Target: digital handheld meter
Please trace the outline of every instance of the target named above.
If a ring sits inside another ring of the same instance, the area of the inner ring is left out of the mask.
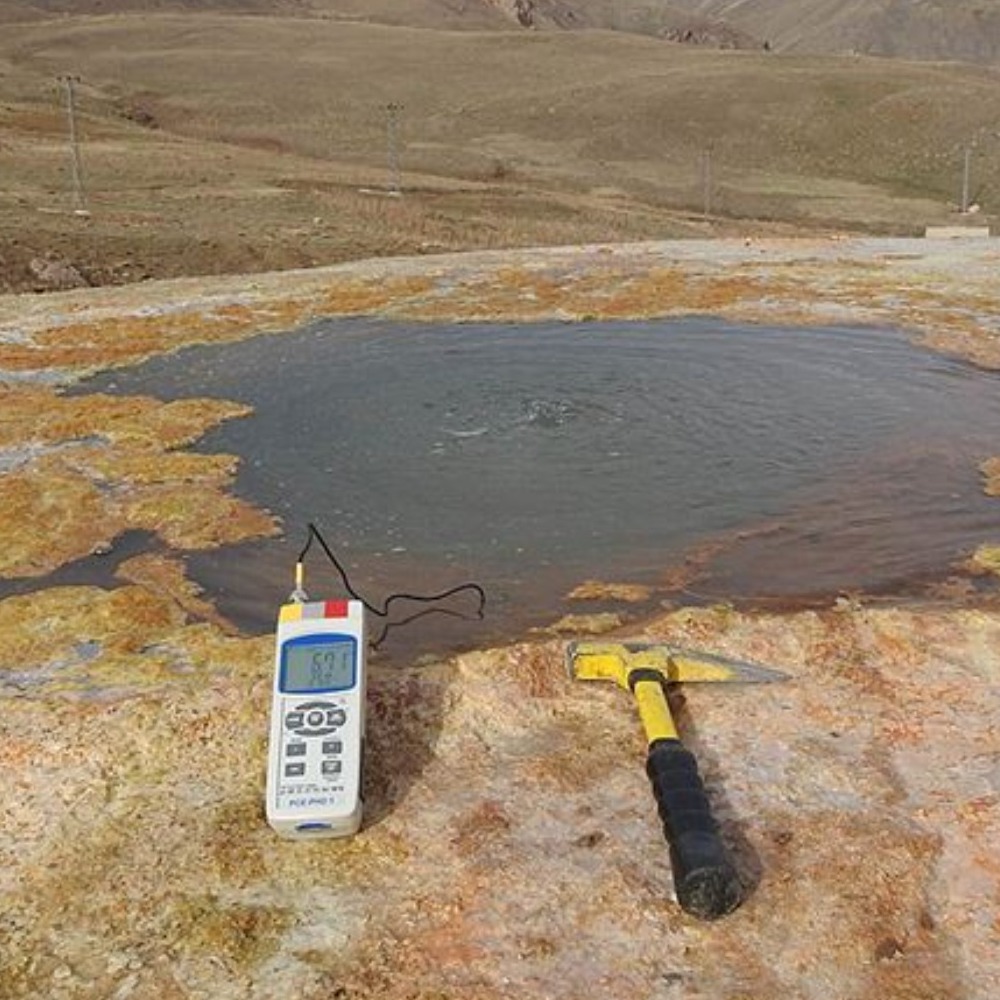
[[[362,763],[365,715],[365,665],[364,606],[359,600],[285,604],[279,613],[271,717],[266,796],[266,813],[269,824],[283,837],[308,838],[347,836],[359,830],[362,813]]]

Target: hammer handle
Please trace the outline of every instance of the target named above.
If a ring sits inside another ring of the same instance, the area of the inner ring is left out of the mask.
[[[676,738],[654,739],[648,748],[647,769],[670,851],[676,894],[682,908],[696,917],[711,920],[725,915],[737,907],[742,899],[742,885],[723,843],[694,757]]]

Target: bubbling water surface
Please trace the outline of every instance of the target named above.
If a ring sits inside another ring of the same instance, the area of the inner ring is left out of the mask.
[[[692,589],[714,599],[789,598],[854,589],[904,592],[915,580],[939,579],[977,544],[1000,532],[1000,502],[984,497],[977,464],[1000,450],[1000,380],[970,365],[920,349],[896,331],[845,328],[795,329],[742,326],[701,319],[669,322],[452,326],[329,320],[289,334],[263,336],[239,344],[194,348],[91,380],[84,389],[175,398],[207,395],[248,402],[256,413],[211,431],[198,448],[241,455],[237,491],[282,517],[287,538],[191,556],[190,570],[233,618],[255,631],[272,629],[276,605],[284,599],[307,522],[316,521],[348,565],[358,585],[379,593],[438,589],[472,576],[488,589],[493,630],[509,632],[558,616],[567,590],[584,578],[627,579],[665,587],[667,567],[704,552]],[[340,583],[316,557],[309,575],[315,592],[340,593]]]

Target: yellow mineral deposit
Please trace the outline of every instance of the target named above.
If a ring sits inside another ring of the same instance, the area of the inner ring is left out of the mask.
[[[980,468],[984,478],[984,488],[987,495],[994,496],[1000,496],[1000,458],[996,457],[992,457],[981,464]]]
[[[222,420],[247,415],[250,411],[244,406],[219,400],[180,400],[169,404],[147,398],[124,398],[98,394],[83,396],[64,396],[52,389],[29,386],[2,386],[0,390],[3,418],[0,422],[0,447],[71,444],[96,439],[134,447],[162,450],[190,444]]]
[[[205,598],[200,587],[186,577],[184,567],[181,560],[160,554],[148,554],[134,557],[121,563],[116,572],[118,579],[140,586],[151,593],[168,598],[181,608],[191,619],[210,622],[219,626],[225,633],[236,634],[238,630],[218,612],[212,603]]]
[[[980,545],[970,558],[973,568],[996,575],[1000,575],[1000,545]]]
[[[566,615],[540,631],[552,634],[576,635],[580,634],[595,635],[611,632],[621,627],[624,623],[624,619],[620,614],[613,612],[600,612],[589,614],[574,614]]]
[[[65,563],[86,556],[99,547],[108,545],[122,526],[104,522],[106,505],[98,489],[84,478],[71,474],[63,474],[49,462],[34,462],[31,468],[24,468],[5,474],[0,482],[0,572],[7,576],[38,576],[47,574]]]
[[[0,428],[0,439],[15,468],[0,480],[0,573],[9,576],[39,576],[109,545],[126,530],[143,529],[156,533],[169,544],[186,549],[209,548],[247,538],[271,535],[277,530],[274,519],[231,495],[228,490],[236,470],[236,458],[223,455],[205,456],[173,450],[195,440],[223,420],[249,414],[247,407],[218,400],[185,400],[166,404],[153,399],[100,396],[61,396],[52,390],[29,387],[0,391],[5,418]]]
[[[608,600],[621,601],[627,603],[639,603],[649,600],[652,595],[652,589],[647,586],[632,583],[616,582],[604,582],[596,580],[587,580],[576,587],[566,596],[571,600],[581,601],[600,600]]]
[[[970,559],[971,568],[976,571],[989,573],[1000,576],[1000,545],[987,543],[978,547]],[[982,463],[980,467],[984,480],[984,491],[988,496],[1000,497],[1000,457],[992,457]]]

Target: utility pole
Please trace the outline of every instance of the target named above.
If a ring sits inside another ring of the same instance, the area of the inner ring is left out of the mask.
[[[386,114],[387,161],[389,179],[389,194],[400,197],[402,193],[399,153],[399,117],[404,107],[402,103],[390,102],[385,106]]]
[[[57,78],[64,85],[68,123],[68,130],[71,155],[72,176],[74,191],[74,207],[77,212],[82,213],[86,211],[86,207],[82,176],[82,168],[76,123],[75,87],[80,81],[79,76],[69,75],[64,75]]]
[[[970,165],[972,149],[970,145],[964,148],[964,156],[963,177],[961,203],[961,212],[963,215],[968,212],[970,192]]]
[[[703,213],[705,220],[710,217],[712,210],[713,179],[712,146],[708,145],[703,151],[701,159],[701,165],[703,196]]]

